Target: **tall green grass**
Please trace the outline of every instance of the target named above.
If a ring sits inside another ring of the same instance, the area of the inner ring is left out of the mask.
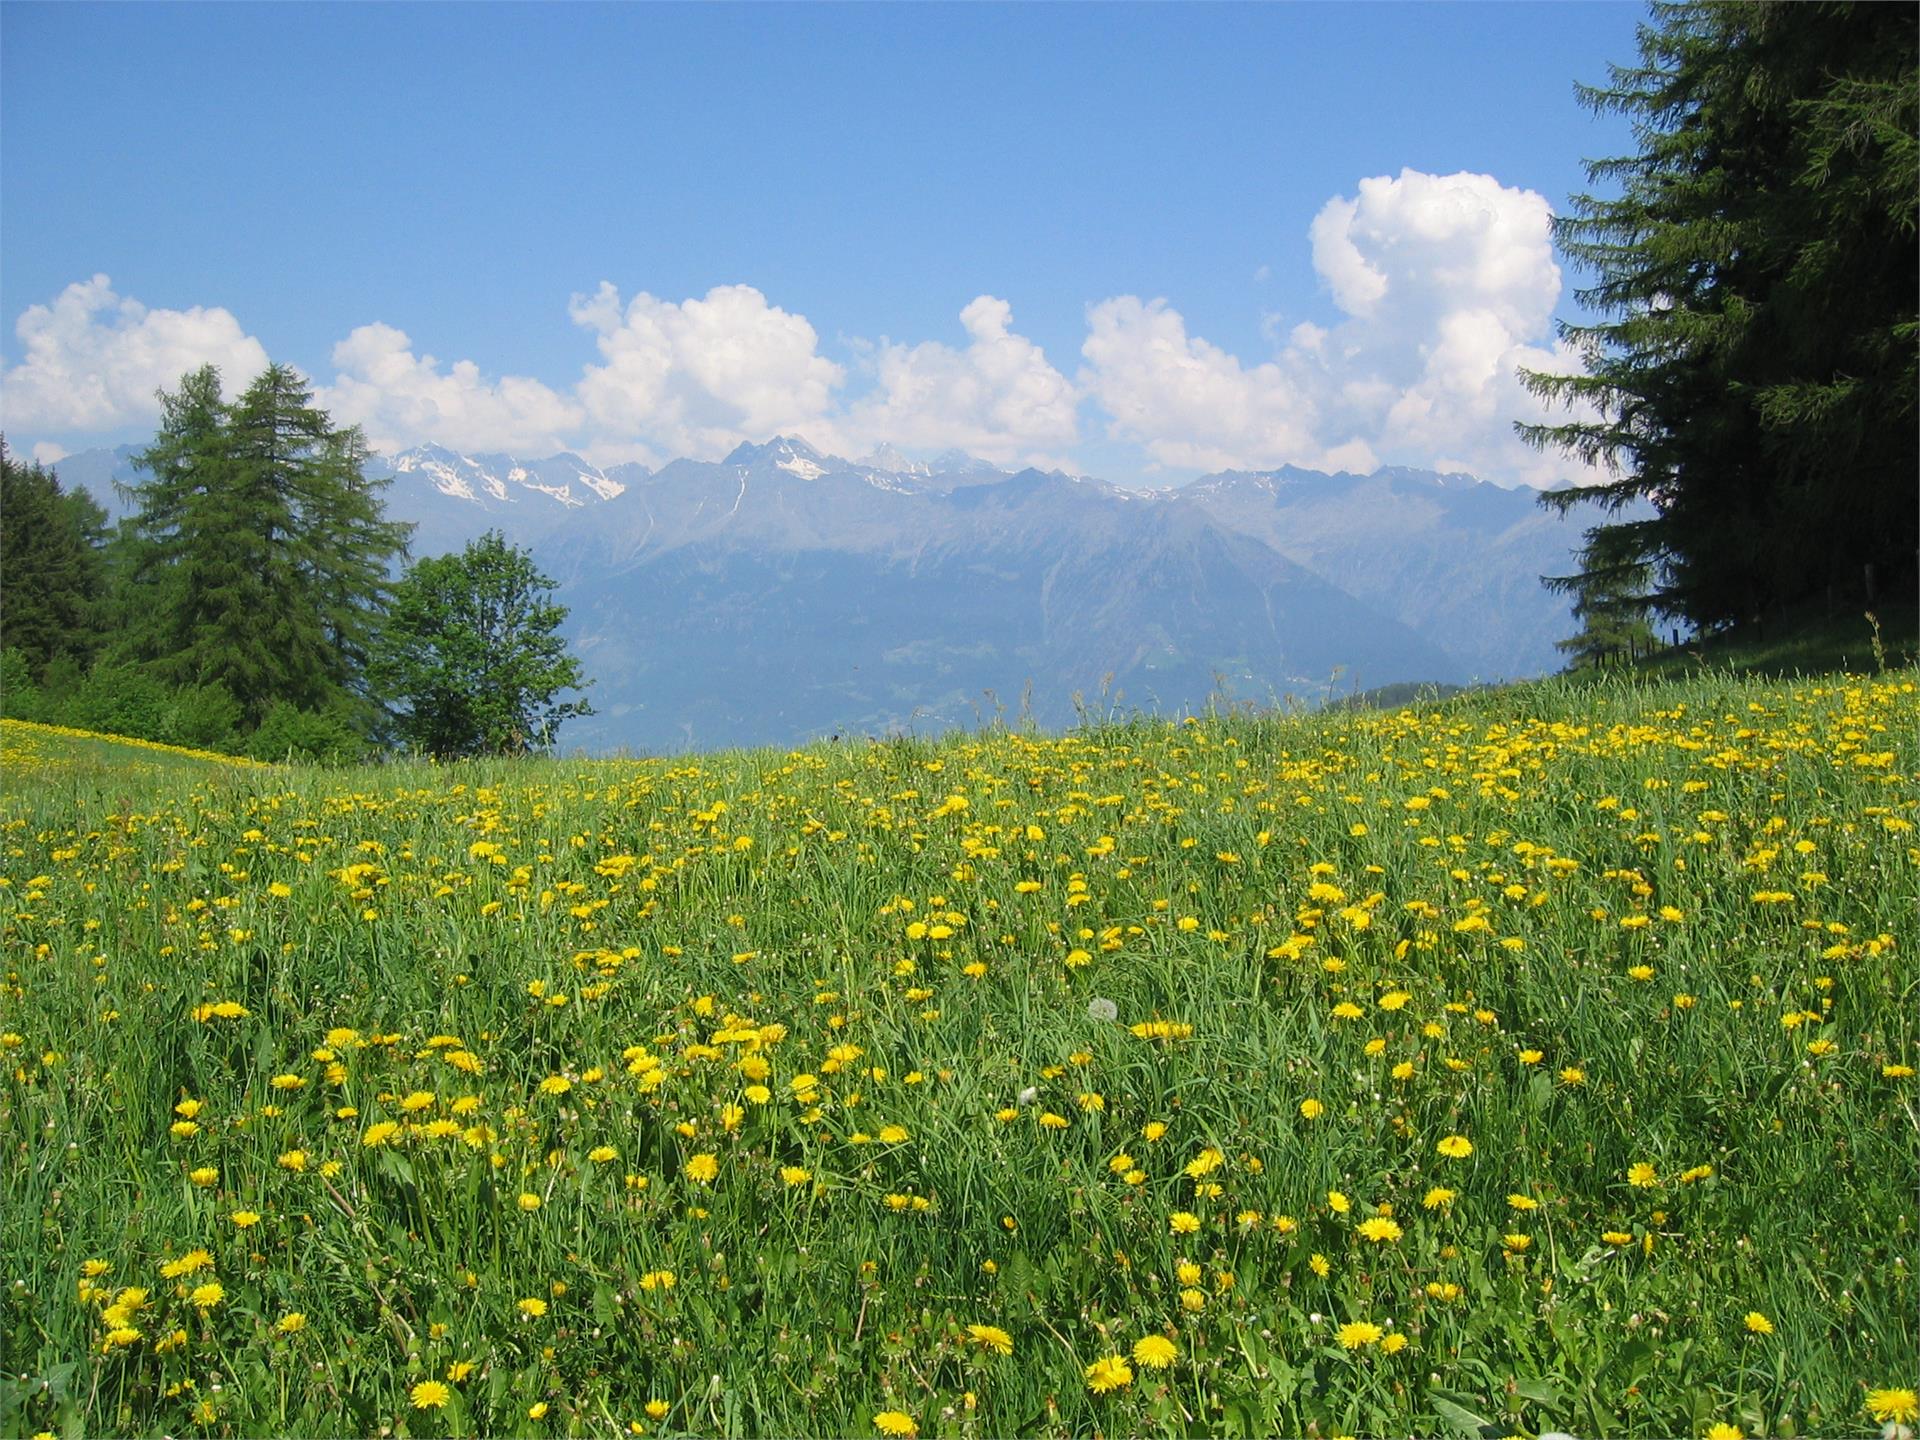
[[[1915,812],[1920,793],[1914,674],[1864,679],[1541,687],[1390,714],[1112,724],[1058,737],[1017,733],[631,762],[530,761],[440,768],[63,770],[58,736],[13,753],[0,813],[4,1031],[0,1432],[258,1434],[1292,1434],[1870,1434],[1869,1393],[1915,1384]],[[1087,1367],[1121,1356],[1131,1378],[1096,1390]],[[1176,1347],[1165,1369],[1131,1357],[1152,1334]]]

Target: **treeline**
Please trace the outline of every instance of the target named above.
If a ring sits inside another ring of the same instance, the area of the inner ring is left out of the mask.
[[[14,458],[0,437],[0,708],[6,715],[269,759],[351,760],[396,747],[444,756],[521,751],[550,744],[561,720],[589,709],[555,697],[586,682],[555,632],[566,612],[545,599],[552,586],[523,555],[492,534],[457,555],[403,569],[411,527],[385,518],[382,480],[366,475],[367,448],[357,428],[334,426],[297,372],[276,364],[259,375],[233,403],[222,400],[220,374],[206,366],[160,397],[163,417],[153,443],[135,459],[144,479],[124,492],[133,512],[115,528],[86,492],[64,490],[54,469]]]
[[[1529,440],[1604,467],[1606,480],[1542,496],[1554,508],[1597,503],[1608,518],[1588,531],[1578,573],[1547,581],[1572,597],[1583,631],[1561,647],[1582,665],[1650,649],[1659,620],[1705,635],[1798,611],[1913,603],[1920,530],[1920,317],[1916,221],[1920,206],[1920,8],[1910,4],[1782,3],[1778,0],[1691,0],[1657,5],[1639,35],[1640,62],[1581,92],[1591,108],[1631,118],[1640,152],[1588,163],[1589,179],[1606,193],[1582,196],[1554,225],[1559,248],[1595,282],[1577,293],[1599,320],[1561,328],[1585,359],[1582,374],[1527,374],[1532,391],[1588,410],[1567,423],[1519,427]]]

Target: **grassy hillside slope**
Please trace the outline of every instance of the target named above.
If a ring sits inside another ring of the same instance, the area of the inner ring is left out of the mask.
[[[0,1432],[474,1434],[1348,1434],[1867,1435],[1909,1407],[1920,1345],[1913,1274],[1920,675],[1535,687],[1410,711],[1216,720],[617,762],[549,761],[334,772],[156,763],[106,784],[43,784],[54,742],[5,728],[0,920],[10,974],[0,1002],[0,1251],[10,1258],[0,1305]]]

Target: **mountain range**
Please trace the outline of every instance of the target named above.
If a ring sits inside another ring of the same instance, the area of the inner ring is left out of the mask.
[[[938,730],[1000,718],[1050,726],[1139,709],[1172,715],[1214,703],[1309,704],[1364,688],[1414,681],[1458,684],[1537,674],[1557,667],[1553,642],[1573,629],[1565,602],[1542,589],[1539,576],[1567,572],[1582,528],[1539,507],[1535,495],[1455,474],[1387,467],[1364,476],[1293,469],[1221,472],[1176,488],[1145,493],[1062,472],[1007,471],[958,452],[916,461],[888,447],[852,462],[780,435],[717,460],[600,468],[571,453],[534,460],[421,446],[374,460],[369,472],[389,478],[388,516],[415,523],[414,554],[441,554],[492,528],[532,551],[571,611],[567,634],[590,676],[595,716],[568,723],[563,743],[596,752],[680,750]],[[118,513],[112,482],[132,479],[131,446],[62,459],[57,470]]]

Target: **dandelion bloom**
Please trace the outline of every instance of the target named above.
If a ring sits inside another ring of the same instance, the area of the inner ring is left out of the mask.
[[[1908,1424],[1920,1417],[1920,1399],[1912,1388],[1888,1388],[1869,1391],[1864,1403],[1875,1420],[1883,1423]]]
[[[1325,1108],[1322,1102],[1315,1098],[1309,1098],[1300,1102],[1299,1112],[1303,1118],[1310,1120],[1318,1118],[1324,1113]]]
[[[222,1303],[227,1295],[224,1288],[218,1281],[204,1283],[194,1288],[189,1297],[190,1303],[204,1312],[213,1309]]]
[[[282,1316],[276,1323],[275,1327],[278,1332],[284,1335],[296,1334],[305,1329],[307,1322],[307,1318],[304,1313],[295,1311]]]
[[[1511,1209],[1518,1211],[1530,1211],[1538,1208],[1538,1201],[1526,1195],[1516,1193],[1507,1195],[1507,1203]]]
[[[717,1176],[718,1172],[717,1155],[710,1151],[693,1156],[687,1163],[686,1172],[690,1179],[703,1184],[711,1183]]]
[[[521,1193],[517,1199],[518,1208],[524,1212],[531,1213],[538,1210],[542,1203],[540,1196],[532,1193]]]
[[[1629,1167],[1626,1176],[1628,1183],[1637,1188],[1654,1188],[1659,1183],[1654,1165],[1647,1162],[1638,1162]]]
[[[1433,1186],[1425,1194],[1422,1201],[1423,1207],[1430,1210],[1445,1208],[1451,1205],[1456,1196],[1456,1192],[1446,1187]]]
[[[525,1298],[518,1301],[516,1307],[520,1314],[529,1318],[540,1318],[548,1312],[548,1306],[545,1300],[537,1298]]]
[[[230,1219],[235,1226],[241,1229],[249,1228],[257,1224],[262,1219],[258,1212],[243,1209],[232,1212]]]
[[[977,1324],[971,1324],[966,1327],[970,1337],[995,1353],[1003,1356],[1011,1354],[1013,1345],[1011,1336],[1004,1330],[996,1326]]]
[[[445,1405],[451,1394],[449,1387],[442,1382],[429,1380],[418,1383],[411,1388],[410,1396],[413,1407],[421,1410],[441,1408]]]
[[[1341,1326],[1337,1333],[1337,1339],[1342,1347],[1349,1350],[1355,1350],[1376,1342],[1381,1338],[1383,1332],[1380,1326],[1371,1322],[1350,1322]]]
[[[1396,1354],[1409,1345],[1410,1341],[1405,1334],[1396,1332],[1386,1335],[1380,1342],[1380,1347],[1383,1353],[1390,1355]]]
[[[873,1418],[874,1427],[883,1435],[901,1437],[913,1437],[918,1435],[917,1422],[909,1415],[903,1412],[892,1410],[878,1412]]]
[[[1128,1386],[1133,1381],[1133,1371],[1124,1359],[1116,1355],[1102,1357],[1086,1367],[1085,1374],[1087,1386],[1095,1393],[1105,1393]]]
[[[1464,1136],[1458,1135],[1448,1135],[1438,1142],[1436,1149],[1439,1154],[1448,1158],[1460,1159],[1469,1157],[1473,1152],[1472,1142]]]
[[[1174,1234],[1188,1234],[1196,1232],[1202,1227],[1198,1217],[1189,1212],[1177,1211],[1170,1216],[1169,1223],[1170,1232]]]
[[[1747,1440],[1739,1427],[1726,1422],[1716,1422],[1706,1430],[1703,1440]]]
[[[1134,1362],[1148,1368],[1163,1369],[1171,1365],[1177,1357],[1178,1349],[1174,1342],[1163,1335],[1155,1334],[1143,1337],[1133,1346],[1132,1355]]]
[[[796,1187],[807,1183],[812,1177],[812,1172],[805,1167],[797,1166],[783,1166],[779,1172],[784,1184],[790,1187]]]
[[[1375,1217],[1362,1222],[1357,1231],[1365,1238],[1376,1243],[1386,1243],[1399,1240],[1403,1233],[1401,1227],[1393,1220],[1381,1217]]]
[[[161,1267],[161,1273],[164,1278],[172,1279],[211,1267],[214,1259],[206,1249],[196,1248],[188,1251],[174,1261],[168,1262]]]
[[[880,1142],[886,1144],[895,1144],[905,1142],[909,1137],[909,1132],[904,1126],[897,1124],[888,1124],[880,1129],[877,1136]]]
[[[1774,1331],[1774,1327],[1770,1319],[1762,1312],[1756,1310],[1745,1313],[1743,1322],[1746,1330],[1753,1334],[1764,1335],[1771,1335]]]

